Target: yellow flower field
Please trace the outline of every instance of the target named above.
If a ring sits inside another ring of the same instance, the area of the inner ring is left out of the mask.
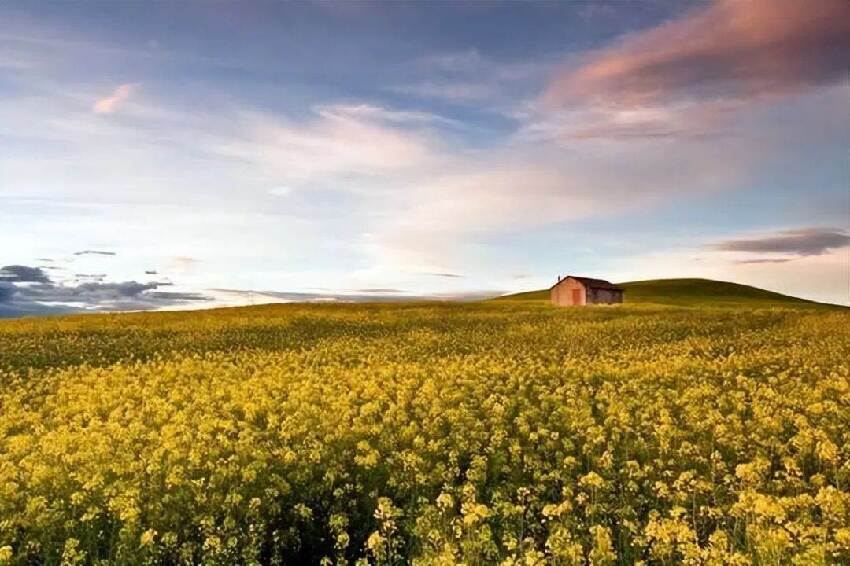
[[[850,315],[841,310],[630,307],[556,309],[543,304],[495,303],[460,305],[281,305],[189,313],[100,315],[0,322],[0,564],[178,563],[183,564],[633,564],[849,564],[850,553]]]

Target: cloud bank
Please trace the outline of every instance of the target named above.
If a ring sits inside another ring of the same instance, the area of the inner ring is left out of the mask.
[[[39,267],[33,267],[21,265],[8,265],[0,268],[0,281],[5,281],[11,283],[24,283],[28,282],[37,283],[49,283],[50,280],[46,273]]]
[[[832,228],[811,227],[807,228],[780,231],[774,234],[753,238],[727,240],[713,245],[712,248],[720,251],[793,254],[799,256],[821,255],[831,250],[850,246],[850,236],[846,231]],[[775,259],[769,260],[748,260],[749,263],[775,261]]]
[[[152,310],[191,303],[209,301],[213,299],[199,293],[158,291],[159,287],[167,284],[157,282],[143,283],[134,281],[112,282],[89,281],[74,285],[54,283],[40,268],[17,265],[0,267],[0,317],[7,317],[78,312],[125,311],[134,310]]]

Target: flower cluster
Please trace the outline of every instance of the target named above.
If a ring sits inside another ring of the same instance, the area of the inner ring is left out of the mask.
[[[14,321],[0,323],[0,564],[60,563],[321,564],[847,564],[850,558],[850,315],[841,311],[809,309],[714,309],[646,307],[564,309],[496,302],[466,305],[279,305],[194,313],[129,314]]]

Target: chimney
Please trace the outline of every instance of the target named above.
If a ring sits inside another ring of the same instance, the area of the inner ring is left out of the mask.
[[[561,275],[559,275],[558,278],[558,282],[562,281],[561,280]]]

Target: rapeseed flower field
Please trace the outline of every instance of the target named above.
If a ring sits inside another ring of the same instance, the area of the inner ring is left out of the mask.
[[[0,322],[0,564],[706,564],[849,564],[850,557],[850,316],[843,310],[758,307],[727,309],[630,306],[559,310],[537,302],[476,304],[340,305],[282,305],[194,312],[80,316]]]

